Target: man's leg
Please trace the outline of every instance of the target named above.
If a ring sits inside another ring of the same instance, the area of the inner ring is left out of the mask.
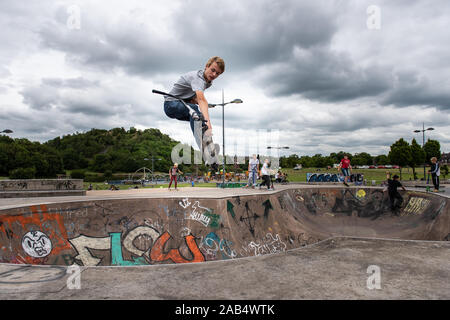
[[[395,209],[395,194],[389,194],[390,206],[391,210],[394,211]]]
[[[266,185],[269,190],[270,188],[270,180],[268,175],[263,175],[262,178],[262,183],[260,184],[260,188],[265,185],[265,187]]]
[[[400,209],[403,202],[403,197],[399,194],[401,193],[397,192],[394,197],[395,200],[398,200],[396,201],[395,202],[394,208],[395,206],[395,210],[396,210]]]
[[[252,171],[249,171],[249,176],[247,186],[249,186],[249,188],[252,184]]]
[[[435,191],[438,190],[439,190],[439,178],[436,174],[432,174],[432,180],[434,187]]]
[[[343,184],[347,186],[348,186],[347,182],[348,178],[348,169],[344,168],[342,168],[342,172],[344,176],[344,180]]]
[[[195,123],[200,121],[193,120],[195,119],[192,117],[193,109],[196,113],[201,114],[199,110],[197,105],[193,104],[186,103],[191,109],[187,108],[184,103],[178,100],[173,101],[165,101],[164,106],[164,111],[168,117],[182,121],[189,121],[190,123],[191,130],[193,133],[197,143],[201,150],[202,149],[201,138],[201,134],[196,135],[195,128]],[[200,123],[200,133],[201,131],[201,121]]]
[[[209,151],[204,153],[203,147],[204,143],[203,139],[205,139],[204,134],[207,128],[201,120],[202,118],[202,114],[199,109],[198,105],[190,103],[186,103],[186,105],[182,102],[178,100],[174,101],[166,101],[164,104],[164,108],[165,112],[168,117],[177,119],[183,121],[190,121],[190,126],[197,144],[202,153],[202,158],[211,165],[217,162],[217,155],[211,155]],[[210,145],[210,149],[215,149],[215,145]]]
[[[263,175],[262,179],[263,177],[262,181],[263,180],[261,184],[259,185],[259,189],[262,189],[260,188],[266,184],[265,176]]]
[[[191,116],[190,115],[189,109],[180,101],[176,100],[177,101],[165,101],[164,104],[164,110],[167,116],[181,121],[190,121]]]

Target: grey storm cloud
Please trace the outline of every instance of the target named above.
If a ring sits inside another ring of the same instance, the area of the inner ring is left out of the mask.
[[[59,93],[57,89],[53,87],[49,86],[42,85],[37,87],[27,87],[22,91],[20,92],[23,97],[23,102],[29,106],[33,109],[40,110],[49,109],[58,104],[59,98]]]
[[[385,105],[394,105],[400,107],[414,105],[421,105],[433,107],[444,110],[450,110],[450,87],[444,83],[442,83],[438,86],[433,85],[427,75],[423,75],[412,70],[399,72],[396,76],[392,91],[380,102]]]
[[[332,12],[320,6],[296,1],[289,1],[281,3],[270,1],[234,1],[232,5],[201,0],[203,1],[184,1],[168,22],[171,26],[172,34],[162,37],[149,31],[143,25],[130,18],[125,18],[116,25],[97,23],[89,13],[83,11],[83,27],[79,30],[72,30],[66,27],[67,15],[63,6],[55,11],[55,20],[48,21],[39,31],[42,46],[66,52],[68,60],[81,65],[88,65],[105,70],[119,68],[133,74],[145,74],[150,75],[159,72],[180,70],[189,66],[203,65],[210,56],[221,55],[234,70],[247,70],[263,64],[285,59],[296,45],[306,48],[329,41],[336,29]]]
[[[145,27],[149,22],[136,21],[130,11],[115,24],[96,20],[96,14],[82,8],[83,25],[80,30],[67,29],[67,14],[65,6],[59,6],[54,12],[55,19],[47,21],[39,30],[41,46],[65,52],[67,61],[80,66],[87,66],[107,72],[120,69],[128,73],[151,77],[158,73],[179,72],[203,66],[207,58],[213,55],[220,55],[225,59],[227,67],[238,74],[244,74],[251,81],[271,95],[280,96],[300,95],[305,98],[323,102],[339,102],[368,97],[378,97],[383,105],[393,104],[401,107],[411,105],[434,105],[443,109],[448,109],[448,88],[437,89],[430,83],[421,81],[415,85],[397,80],[402,76],[395,74],[394,65],[381,57],[381,61],[362,65],[347,52],[337,51],[332,48],[333,37],[339,32],[339,13],[351,5],[340,1],[320,1],[313,3],[302,1],[287,1],[279,2],[264,0],[220,2],[198,0],[194,1],[182,1],[167,23],[170,27],[171,34],[161,35]],[[417,69],[417,76],[422,76]]]
[[[64,109],[65,102],[64,96],[61,91],[64,89],[85,89],[99,86],[99,81],[92,81],[79,77],[77,78],[70,78],[66,79],[56,78],[45,78],[41,79],[41,84],[37,86],[26,86],[20,93],[23,97],[23,102],[33,109],[40,110],[55,108],[58,109]],[[88,110],[88,108],[80,108],[80,110]],[[95,114],[99,114],[95,107]]]
[[[256,81],[261,85],[267,88],[270,94],[281,96],[299,94],[306,98],[326,102],[351,100],[357,98],[378,95],[388,90],[392,81],[389,68],[382,66],[370,66],[365,68],[358,66],[346,53],[338,53],[330,51],[328,47],[316,47],[309,50],[299,50],[285,63],[278,64],[261,71],[261,77]]]
[[[38,31],[41,39],[40,43],[41,47],[62,51],[66,54],[66,60],[78,66],[89,67],[105,72],[109,72],[117,70],[123,70],[130,74],[144,75],[148,76],[160,72],[181,69],[186,61],[190,61],[195,65],[197,53],[193,50],[182,51],[183,44],[176,41],[158,38],[140,23],[135,22],[131,16],[115,24],[109,24],[105,21],[98,22],[95,12],[81,9],[83,22],[81,29],[71,29],[67,27],[67,14],[65,6],[61,6],[55,12],[55,19],[47,21]]]
[[[184,124],[167,118],[162,109],[161,98],[151,94],[150,88],[167,88],[182,73],[202,67],[210,56],[218,55],[226,60],[226,72],[207,93],[212,102],[220,97],[221,86],[225,87],[226,96],[241,97],[245,104],[226,109],[226,128],[269,128],[292,133],[290,137],[284,137],[295,150],[314,152],[320,149],[332,150],[339,147],[383,149],[397,136],[409,134],[423,121],[429,122],[444,144],[448,143],[450,83],[448,78],[450,46],[444,40],[449,22],[450,5],[442,0],[431,6],[424,0],[407,1],[333,0],[304,1],[296,0],[275,1],[271,0],[225,1],[194,0],[141,2],[116,0],[102,4],[82,0],[68,1],[0,2],[0,96],[0,125],[6,127],[15,126],[17,135],[31,133],[42,140],[58,135],[98,127],[107,129],[117,126],[159,127],[166,129]],[[382,30],[368,31],[366,25],[366,8],[374,3],[382,9]],[[81,9],[81,29],[72,29],[67,27],[68,7],[77,3]],[[220,127],[221,113],[220,109],[210,111],[216,129]]]
[[[42,80],[42,84],[45,85],[57,88],[67,88],[82,89],[86,88],[99,87],[100,83],[99,81],[93,81],[85,79],[81,77],[64,79],[58,78],[43,78]]]

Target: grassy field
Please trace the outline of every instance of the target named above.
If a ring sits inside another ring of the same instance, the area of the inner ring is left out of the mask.
[[[363,174],[366,180],[368,185],[372,185],[372,180],[375,180],[377,186],[386,180],[386,171],[390,171],[391,173],[400,175],[399,169],[353,169],[353,174],[359,173]],[[306,173],[338,173],[338,169],[332,169],[328,170],[323,168],[304,168],[300,170],[286,169],[282,169],[283,172],[288,174],[288,182],[306,182]],[[103,182],[95,183],[84,182],[84,188],[86,191],[91,183],[94,190],[108,190],[111,186]],[[404,168],[402,171],[402,181],[406,181],[413,180],[413,173],[411,168]],[[216,187],[216,180],[209,183],[195,183],[195,187]],[[168,183],[164,183],[145,187],[143,188],[168,188]],[[420,167],[415,170],[420,181],[423,177],[423,167]],[[116,185],[121,190],[126,190],[134,187],[136,185]],[[191,187],[191,183],[179,183],[178,187]],[[441,181],[443,182],[445,178],[441,174]],[[0,177],[0,180],[7,179],[7,177]],[[138,184],[139,189],[143,187]],[[247,182],[242,180],[241,180],[241,182]]]
[[[145,188],[145,189],[160,188],[168,188],[169,183],[164,183],[166,184],[157,184],[152,186],[148,185],[144,187],[141,186],[143,185],[117,185],[115,186],[120,190],[125,190],[132,189],[136,186],[140,189]],[[84,188],[86,191],[91,183],[93,187],[93,190],[106,190],[110,189],[111,186],[107,184],[103,183],[94,183],[84,182]],[[195,187],[216,187],[216,183],[214,182],[210,182],[212,183],[195,183]],[[179,183],[178,182],[177,187],[191,187],[191,183]],[[174,188],[174,183],[172,183],[172,188]]]
[[[372,180],[375,180],[377,185],[379,185],[386,180],[386,171],[400,175],[399,169],[353,169],[352,174],[360,173],[364,175],[364,179],[366,179],[368,185],[371,185]],[[282,171],[288,174],[288,182],[306,182],[306,177],[307,173],[338,173],[337,169],[328,170],[323,168],[305,168],[300,170],[284,169]],[[402,171],[402,180],[406,181],[414,179],[413,178],[412,168],[404,168]],[[110,188],[110,185],[103,183],[92,183],[94,190],[106,190]],[[195,187],[216,187],[216,180],[209,183],[195,183]],[[168,183],[163,184],[159,184],[152,186],[147,186],[143,188],[168,188]],[[116,185],[121,190],[126,190],[134,187],[134,185]],[[423,168],[415,168],[419,179],[423,178]],[[179,183],[178,187],[191,187],[191,183]],[[90,183],[86,182],[85,181],[84,186],[86,191]],[[139,189],[143,187],[138,184]],[[241,182],[247,182],[242,180],[241,180]]]
[[[353,169],[352,173],[355,174],[359,173],[364,175],[364,179],[366,179],[368,184],[371,184],[371,180],[375,180],[377,185],[386,180],[386,171],[392,172],[392,175],[396,174],[400,176],[400,172],[399,169]],[[288,174],[288,180],[291,182],[306,182],[306,174],[309,173],[332,173],[330,174],[338,173],[338,169],[333,169],[329,170],[322,168],[305,168],[300,170],[286,169],[281,170]],[[413,180],[413,172],[411,168],[403,168],[402,171],[402,180],[404,181]],[[416,168],[416,173],[419,179],[423,178],[423,167],[421,168]]]

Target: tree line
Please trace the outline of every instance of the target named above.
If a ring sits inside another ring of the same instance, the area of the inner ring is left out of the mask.
[[[65,174],[66,170],[71,171],[72,177],[84,178],[88,181],[103,181],[107,178],[111,178],[114,173],[132,173],[143,167],[152,168],[152,156],[156,159],[153,163],[155,172],[167,172],[172,164],[171,157],[172,148],[179,143],[156,129],[138,130],[132,127],[128,130],[121,128],[115,128],[110,130],[92,129],[88,132],[71,134],[55,138],[44,143],[32,142],[26,139],[13,139],[4,135],[0,135],[0,175],[12,179],[54,178],[59,174]],[[280,158],[280,166],[284,168],[292,168],[300,163],[303,167],[311,167],[324,168],[340,162],[344,155],[348,156],[351,161],[352,165],[382,165],[389,164],[414,167],[419,166],[434,156],[440,159],[440,145],[438,141],[429,139],[423,149],[414,138],[410,144],[402,138],[391,145],[389,154],[373,156],[365,152],[353,154],[342,151],[324,156],[317,154],[313,156],[299,156],[295,154]],[[181,164],[180,169],[184,172],[203,173],[208,169],[205,165]],[[245,164],[237,165],[227,165],[226,171],[245,172],[248,166],[248,158]],[[101,177],[95,176],[86,172],[104,173]],[[191,148],[192,160],[195,149]],[[260,155],[261,164],[265,155]]]
[[[416,179],[415,167],[423,165],[425,163],[430,164],[431,157],[441,158],[440,143],[436,140],[428,139],[423,148],[419,145],[414,138],[410,144],[402,138],[390,145],[390,152],[386,155],[381,155],[373,156],[365,152],[353,154],[347,152],[341,151],[337,153],[332,153],[327,156],[319,154],[312,156],[305,156],[299,157],[295,154],[289,156],[280,158],[280,167],[291,168],[299,164],[306,168],[316,167],[321,168],[331,167],[340,162],[346,154],[351,161],[351,164],[360,166],[365,165],[396,165],[400,166],[400,173],[402,167],[408,166],[412,168],[414,176]]]

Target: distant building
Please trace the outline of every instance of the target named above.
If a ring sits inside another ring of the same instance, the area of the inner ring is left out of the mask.
[[[441,163],[449,164],[450,162],[450,153],[442,153],[441,158]]]

